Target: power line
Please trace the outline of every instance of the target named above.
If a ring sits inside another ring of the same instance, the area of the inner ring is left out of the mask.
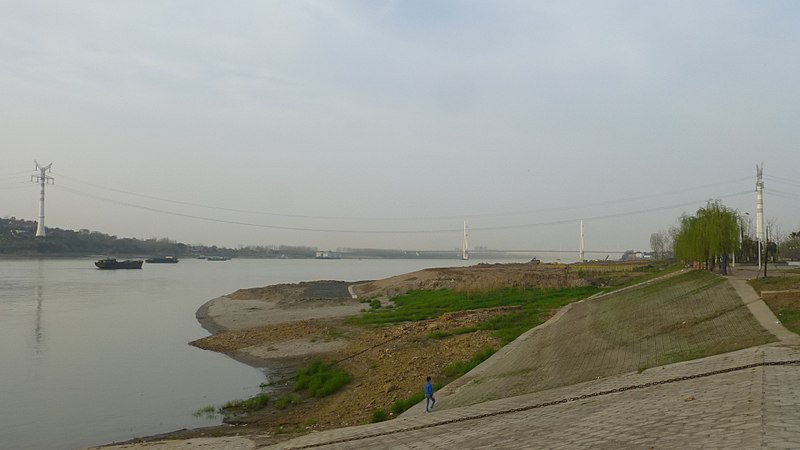
[[[20,172],[10,173],[0,174],[0,178],[18,178],[21,176],[26,175],[30,175],[30,171],[26,171],[24,172]]]
[[[766,175],[763,177],[769,180],[798,187],[800,187],[800,182],[790,179],[782,177],[772,176],[766,176]]]
[[[334,229],[299,227],[295,227],[256,223],[224,219],[187,214],[164,210],[111,199],[86,193],[60,185],[56,185],[60,189],[74,194],[128,207],[175,216],[212,222],[281,230],[313,232],[364,234],[431,234],[461,232],[461,229],[397,230],[372,230]],[[595,221],[643,214],[699,204],[709,201],[704,199],[665,206],[649,208],[640,210],[589,217],[582,217],[583,221]],[[515,229],[533,228],[574,223],[582,219],[573,218],[561,220],[513,225],[486,227],[473,227],[472,231],[495,231]],[[720,197],[721,198],[728,198],[752,194],[752,191],[748,190]]]
[[[0,183],[0,190],[10,190],[15,189],[26,188],[30,186],[29,182],[27,181],[21,181],[17,182],[5,183]]]
[[[769,193],[777,197],[794,200],[800,200],[800,195],[781,191],[777,190],[771,189],[766,191]]]
[[[461,220],[465,217],[476,218],[487,218],[519,216],[582,209],[590,207],[605,206],[650,199],[715,187],[750,180],[751,176],[685,188],[659,193],[578,205],[498,213],[478,213],[443,216],[411,217],[366,217],[344,216],[323,216],[279,213],[266,211],[260,211],[214,206],[191,202],[170,199],[117,189],[112,187],[94,184],[76,179],[56,172],[59,177],[101,189],[164,202],[221,211],[289,218],[324,220],[361,220],[384,221],[409,221],[432,220]]]

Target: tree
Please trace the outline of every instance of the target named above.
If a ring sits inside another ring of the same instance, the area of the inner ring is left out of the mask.
[[[709,202],[704,208],[700,208],[695,216],[688,216],[684,214],[680,219],[680,225],[675,238],[675,253],[677,258],[688,261],[704,263],[707,269],[713,270],[719,262],[720,274],[727,275],[728,256],[740,246],[740,229],[738,217],[736,212],[723,206],[719,200]]]
[[[670,243],[671,239],[670,233],[666,231],[659,231],[650,235],[650,242],[651,248],[654,253],[655,258],[660,259],[668,257],[667,250],[671,247]]]
[[[800,231],[796,232],[791,232],[788,238],[782,241],[778,244],[779,246],[781,256],[793,260],[800,260]]]
[[[664,237],[661,232],[651,233],[650,240],[650,244],[652,252],[653,251],[655,258],[659,259],[663,256],[665,246]]]

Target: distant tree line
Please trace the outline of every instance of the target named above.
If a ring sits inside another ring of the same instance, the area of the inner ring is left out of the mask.
[[[36,222],[13,218],[0,220],[0,255],[11,256],[94,256],[101,255],[125,257],[130,256],[209,256],[207,255],[234,257],[267,258],[314,258],[316,248],[296,246],[250,246],[235,249],[215,246],[190,245],[163,238],[159,239],[154,238],[143,240],[131,238],[121,238],[95,231],[85,230],[74,231],[57,228],[47,228],[47,236],[43,238],[35,238]]]
[[[788,259],[795,260],[800,260],[800,230],[790,233],[787,239],[782,241],[779,246],[778,250],[781,256]]]

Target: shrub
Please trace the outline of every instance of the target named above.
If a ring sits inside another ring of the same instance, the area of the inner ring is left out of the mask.
[[[404,412],[413,406],[422,401],[425,397],[423,391],[405,399],[401,399],[394,402],[391,406],[391,412],[398,415]]]
[[[370,423],[375,423],[384,421],[388,419],[388,415],[385,410],[379,409],[375,409],[372,413],[370,420]]]
[[[340,369],[335,368],[321,361],[315,361],[309,367],[298,370],[294,390],[297,391],[305,390],[309,396],[317,397],[321,397],[333,394],[351,381],[350,375],[346,372]]]

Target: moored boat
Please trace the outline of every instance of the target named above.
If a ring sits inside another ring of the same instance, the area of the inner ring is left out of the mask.
[[[207,262],[208,261],[227,261],[231,259],[230,257],[224,256],[210,256],[206,257]]]
[[[114,269],[141,269],[144,261],[142,260],[118,260],[114,258],[105,258],[107,259],[102,259],[95,262],[95,266],[99,269],[103,269],[107,270]]]
[[[180,260],[178,258],[171,256],[166,256],[164,257],[157,257],[149,258],[145,260],[148,263],[176,263]]]

